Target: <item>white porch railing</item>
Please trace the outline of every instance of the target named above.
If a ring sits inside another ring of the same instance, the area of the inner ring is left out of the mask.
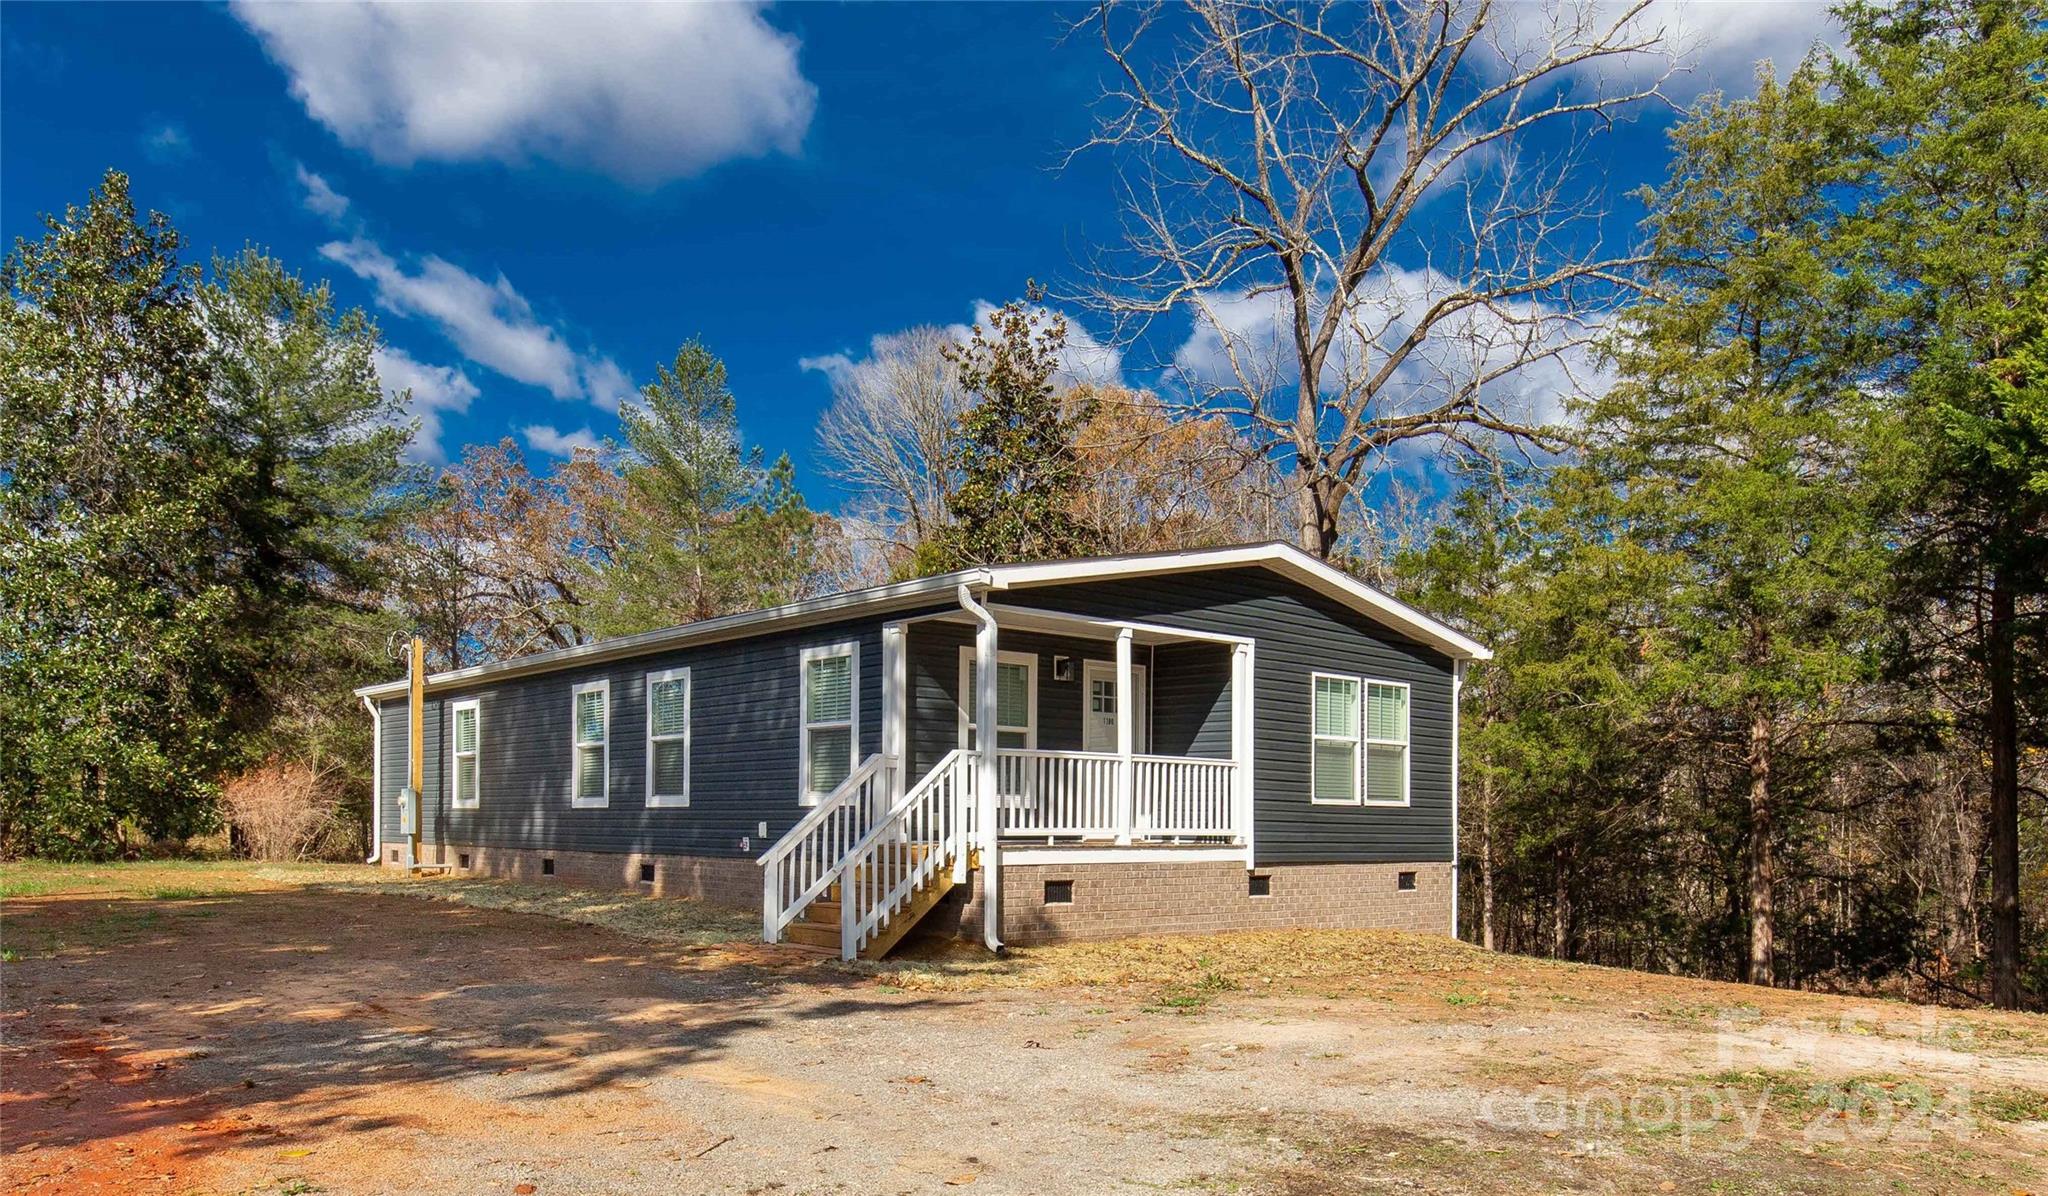
[[[1237,767],[1234,761],[1188,757],[1134,756],[1134,836],[1138,838],[1190,838],[1235,837],[1237,805],[1236,784]]]
[[[766,942],[779,941],[782,931],[836,880],[841,862],[888,813],[893,782],[894,763],[880,754],[869,757],[756,862],[763,868],[763,934]]]
[[[1120,757],[1106,753],[1013,749],[999,749],[997,756],[999,826],[1005,837],[1132,841],[1170,838],[1240,841],[1235,761],[1191,757],[1133,756],[1132,763],[1130,826],[1123,825],[1117,802]],[[971,767],[967,788],[974,789]]]
[[[956,748],[905,793],[847,855],[840,877],[841,957],[850,960],[908,904],[915,893],[943,869],[950,869],[957,854],[963,849],[969,775],[974,761]]]
[[[1117,789],[1117,757],[1087,752],[1007,749],[997,752],[998,822],[1003,835],[1087,837],[1115,824]]]

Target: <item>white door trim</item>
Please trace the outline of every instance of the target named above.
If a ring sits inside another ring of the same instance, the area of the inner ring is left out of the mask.
[[[1134,712],[1143,716],[1134,723],[1136,733],[1135,754],[1150,754],[1153,740],[1152,731],[1153,710],[1149,666],[1133,662],[1133,688],[1139,691],[1141,709]],[[1116,661],[1087,659],[1083,662],[1082,681],[1079,696],[1083,750],[1092,751],[1088,739],[1091,715],[1089,704],[1093,680],[1099,677],[1114,682],[1116,674]],[[1114,742],[1100,750],[1114,754]]]

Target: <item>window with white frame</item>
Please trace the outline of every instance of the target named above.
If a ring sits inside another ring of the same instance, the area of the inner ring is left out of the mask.
[[[602,808],[608,805],[609,697],[609,680],[602,680],[575,685],[572,692],[572,806],[576,808]]]
[[[1312,676],[1312,801],[1319,803],[1355,804],[1359,803],[1361,714],[1360,710],[1360,678],[1317,673]]]
[[[1373,681],[1366,685],[1364,799],[1368,803],[1405,805],[1409,799],[1410,715],[1410,688],[1408,684]]]
[[[1037,657],[1032,653],[999,652],[997,666],[997,744],[999,748],[1031,748],[1036,746],[1035,715],[1036,711]],[[976,748],[976,711],[978,672],[975,647],[963,646],[960,651],[959,745],[970,752]]]
[[[801,703],[803,722],[800,750],[801,792],[804,803],[814,803],[837,788],[853,771],[858,738],[857,715],[857,643],[847,643],[806,649],[802,656]]]
[[[480,797],[479,773],[480,705],[476,698],[455,703],[451,707],[452,786],[451,803],[455,809],[477,809]]]
[[[689,803],[690,765],[691,679],[687,667],[647,674],[646,806],[653,807],[686,807]]]

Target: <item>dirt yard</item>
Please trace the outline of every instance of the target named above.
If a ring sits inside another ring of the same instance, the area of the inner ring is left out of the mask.
[[[1444,941],[1376,934],[1249,935],[1041,949],[996,962],[972,953],[854,968],[742,943],[749,921],[677,902],[376,878],[369,870],[215,869],[0,869],[0,985],[4,985],[0,1176],[11,1191],[192,1193],[981,1192],[2048,1192],[2048,1020],[1774,992],[1491,956]]]

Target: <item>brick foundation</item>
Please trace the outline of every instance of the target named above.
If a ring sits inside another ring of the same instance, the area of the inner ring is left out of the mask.
[[[1151,934],[1266,929],[1388,929],[1449,933],[1452,871],[1448,863],[1278,865],[1249,872],[1237,860],[1161,861],[1004,865],[1003,940],[1013,945]],[[424,846],[424,863],[445,864],[455,873],[697,899],[738,909],[759,909],[762,875],[753,860],[671,855],[530,850],[454,844]],[[975,941],[981,937],[981,882],[978,874],[935,907],[917,929],[916,936],[951,935]],[[1047,882],[1066,882],[1071,901],[1048,904]],[[403,849],[386,843],[381,857],[385,866],[396,867]],[[1268,877],[1269,895],[1249,895],[1253,876]],[[1399,889],[1401,873],[1414,873],[1414,889]],[[653,881],[640,881],[641,864],[653,864]],[[555,861],[552,875],[542,873],[544,859]]]
[[[1266,929],[1391,929],[1438,934],[1450,933],[1452,867],[1447,863],[1277,865],[1248,873],[1241,861],[1005,865],[1002,934],[1005,943],[1020,945],[1062,940],[1101,939],[1147,934]],[[934,909],[917,931],[981,938],[981,887],[978,875]],[[1071,902],[1047,903],[1047,882],[1068,882]],[[1250,877],[1269,877],[1270,896],[1250,896]],[[1401,873],[1414,873],[1414,890],[1399,889]]]
[[[751,859],[632,853],[609,853],[505,848],[456,844],[428,844],[422,845],[423,864],[446,864],[455,875],[476,875],[533,883],[559,882],[569,887],[630,890],[654,896],[697,899],[737,909],[760,909],[762,885],[761,870]],[[404,848],[385,843],[380,860],[385,867],[399,867]],[[640,881],[642,864],[653,865],[653,881]],[[554,860],[553,874],[543,873],[543,861]]]

